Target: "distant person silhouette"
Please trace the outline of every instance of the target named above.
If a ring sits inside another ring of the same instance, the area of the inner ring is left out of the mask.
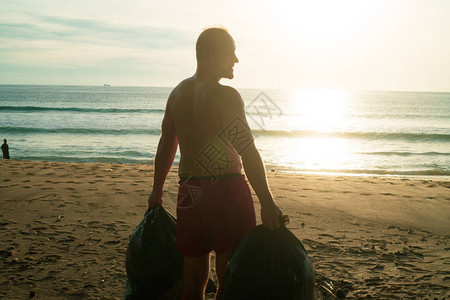
[[[180,148],[180,160],[178,169],[179,181],[177,212],[176,247],[184,257],[182,300],[203,300],[210,267],[210,253],[213,249],[216,254],[216,272],[219,284],[216,299],[221,299],[224,275],[231,254],[236,248],[241,240],[256,224],[255,213],[251,193],[242,171],[242,166],[261,204],[261,219],[265,227],[270,229],[279,228],[281,211],[275,203],[267,183],[265,167],[254,142],[253,136],[247,122],[242,98],[234,88],[219,84],[222,78],[234,78],[233,67],[238,60],[235,54],[235,43],[230,34],[223,28],[209,28],[201,33],[196,44],[197,70],[193,76],[184,80],[176,86],[169,96],[162,124],[162,129],[154,164],[154,178],[153,189],[148,199],[149,209],[162,204],[163,186],[174,159],[178,144]]]
[[[10,159],[9,152],[9,147],[7,143],[7,141],[8,140],[4,139],[4,142],[1,147],[2,148],[3,158],[4,159]]]

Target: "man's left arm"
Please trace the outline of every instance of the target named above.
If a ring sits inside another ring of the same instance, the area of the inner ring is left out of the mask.
[[[169,106],[170,96],[167,104],[164,117],[162,123],[161,135],[158,146],[154,162],[154,177],[153,188],[148,200],[149,208],[157,206],[162,204],[163,187],[168,173],[172,165],[176,152],[178,144],[178,139]]]

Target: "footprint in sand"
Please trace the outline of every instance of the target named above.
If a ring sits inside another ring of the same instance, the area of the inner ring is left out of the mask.
[[[320,233],[322,234],[318,234],[318,236],[327,237],[335,239],[333,238],[336,238],[332,235],[330,234]]]
[[[68,183],[78,183],[72,180],[70,181],[65,182]]]
[[[321,230],[321,231],[325,229],[323,229],[318,227],[313,226],[309,227],[312,229]]]

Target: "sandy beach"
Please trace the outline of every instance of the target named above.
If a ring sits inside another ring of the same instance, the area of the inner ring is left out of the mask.
[[[126,276],[125,259],[128,237],[144,215],[151,186],[153,171],[150,165],[117,164],[61,163],[10,160],[1,160],[0,165],[0,299],[27,299],[31,292],[35,293],[34,299],[121,299],[124,294]],[[310,175],[273,172],[268,171],[268,180],[276,200],[290,220],[288,227],[303,243],[318,274],[351,283],[348,299],[450,299],[450,181],[378,177]],[[175,215],[177,184],[176,169],[171,169],[165,186],[164,207]],[[254,195],[258,216],[260,207]]]

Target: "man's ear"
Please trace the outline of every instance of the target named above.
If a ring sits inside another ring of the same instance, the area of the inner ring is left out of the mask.
[[[211,50],[209,49],[204,49],[201,54],[201,59],[206,62],[210,64],[211,62],[212,64],[213,59],[213,55]]]

